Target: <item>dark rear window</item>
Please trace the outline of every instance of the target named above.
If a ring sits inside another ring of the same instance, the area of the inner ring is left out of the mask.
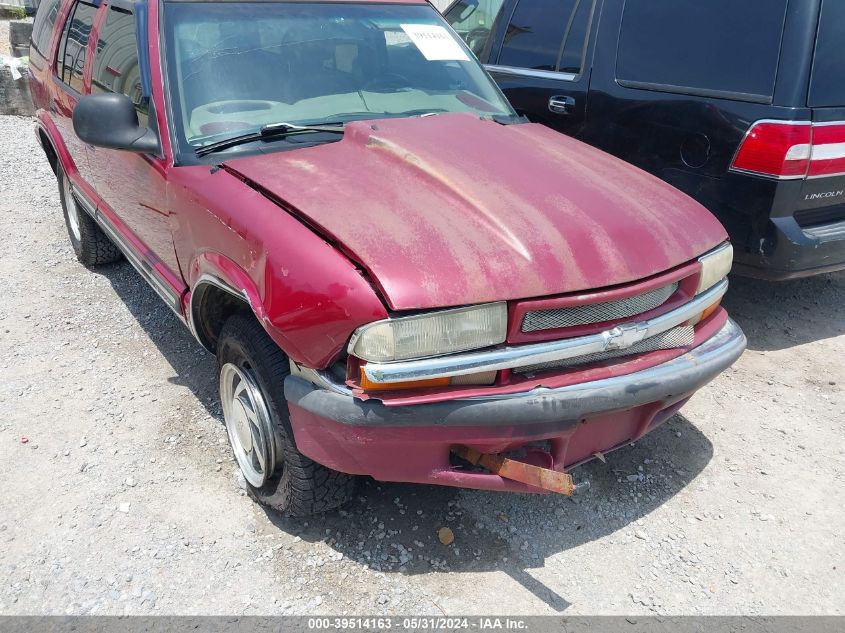
[[[845,42],[845,3],[841,0],[824,0],[821,11],[811,82],[809,101],[810,107],[841,106],[845,105],[845,54],[842,49]]]
[[[86,58],[87,48],[94,17],[97,11],[97,6],[84,2],[77,2],[68,17],[57,53],[57,74],[62,81],[78,92],[82,92],[83,86],[83,75]]]
[[[551,71],[559,70],[576,74],[580,72],[582,55],[593,0],[519,0],[508,25],[497,64],[501,65]]]
[[[52,32],[58,13],[60,4],[59,0],[44,0],[39,6],[33,25],[32,40],[32,46],[44,59],[48,55]]]
[[[621,84],[633,87],[653,88],[682,93],[730,97],[770,103],[773,94],[788,0],[627,0],[623,16],[617,60],[617,78]]]

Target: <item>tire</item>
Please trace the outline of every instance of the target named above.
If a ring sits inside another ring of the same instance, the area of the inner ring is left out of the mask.
[[[351,497],[356,480],[354,476],[331,470],[306,457],[296,448],[283,393],[284,380],[289,374],[289,360],[250,312],[231,316],[223,326],[218,340],[217,355],[220,378],[221,398],[227,430],[234,454],[245,480],[249,494],[259,502],[292,517],[303,517],[327,511],[339,507]],[[248,443],[252,448],[248,451],[244,448]],[[260,447],[267,445],[263,453]]]
[[[120,260],[123,254],[107,237],[89,214],[81,208],[71,194],[70,182],[62,168],[58,165],[57,176],[61,203],[66,226],[70,240],[77,258],[84,266],[94,266],[111,263]]]

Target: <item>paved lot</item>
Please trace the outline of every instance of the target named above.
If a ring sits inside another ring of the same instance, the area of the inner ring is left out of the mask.
[[[511,613],[624,614],[844,613],[843,563],[845,512],[845,274],[775,285],[736,279],[725,303],[749,336],[749,350],[734,368],[697,394],[680,415],[637,444],[574,472],[577,479],[589,479],[593,487],[579,500],[363,482],[354,501],[343,511],[305,522],[286,520],[253,504],[237,483],[217,403],[214,363],[126,262],[89,272],[76,262],[66,236],[52,173],[35,143],[30,119],[0,117],[0,340],[0,613],[238,613]],[[443,525],[455,530],[455,544],[443,547],[435,533]]]

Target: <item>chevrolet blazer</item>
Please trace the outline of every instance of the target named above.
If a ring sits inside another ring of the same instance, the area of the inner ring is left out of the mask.
[[[56,175],[70,241],[80,262],[91,267],[126,257],[204,347],[217,356],[223,414],[235,458],[255,499],[295,516],[336,508],[350,495],[355,476],[496,490],[574,493],[571,468],[638,439],[673,415],[695,391],[735,361],[745,347],[744,335],[720,305],[733,255],[724,227],[701,205],[658,179],[588,145],[519,118],[472,54],[431,5],[420,0],[339,1],[42,0],[34,25],[30,70],[37,115],[36,134]]]

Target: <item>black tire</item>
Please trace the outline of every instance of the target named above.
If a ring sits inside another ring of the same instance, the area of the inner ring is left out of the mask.
[[[57,169],[57,176],[61,203],[66,226],[71,243],[78,260],[85,266],[93,266],[111,263],[119,260],[123,255],[102,231],[93,218],[83,209],[79,206],[70,193],[69,182],[60,165]],[[76,219],[76,224],[71,220],[71,213]]]
[[[275,471],[262,487],[256,488],[246,481],[248,492],[259,502],[292,517],[303,517],[327,511],[339,507],[352,496],[356,477],[332,470],[313,461],[299,452],[295,445],[283,389],[284,379],[289,375],[289,360],[250,312],[231,316],[223,326],[218,340],[217,355],[219,369],[230,363],[241,369],[249,370],[263,396],[274,428],[275,446]]]

